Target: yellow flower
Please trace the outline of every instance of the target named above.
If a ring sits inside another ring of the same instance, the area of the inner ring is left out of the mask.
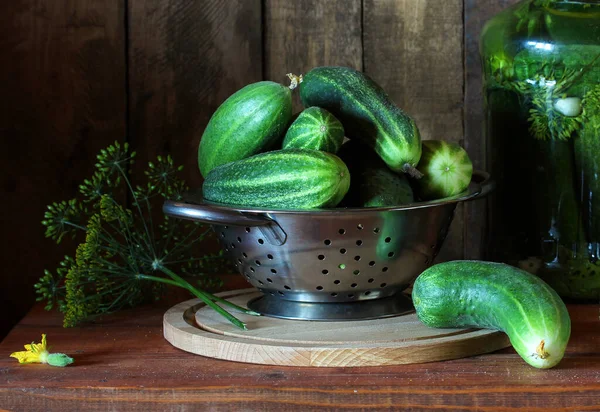
[[[50,354],[47,349],[46,334],[42,334],[42,338],[41,343],[33,343],[24,345],[25,351],[11,353],[10,357],[16,358],[21,364],[34,363],[40,363],[63,367],[73,362],[73,359],[66,355],[65,354],[57,353]]]

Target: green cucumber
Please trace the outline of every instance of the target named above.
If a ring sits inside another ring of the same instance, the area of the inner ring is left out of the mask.
[[[298,148],[320,150],[335,154],[340,148],[343,142],[344,136],[344,129],[340,121],[327,111],[317,107],[310,107],[301,112],[288,129],[283,140],[282,149]]]
[[[337,155],[345,162],[349,169],[352,177],[349,191],[343,202],[344,207],[376,207],[399,206],[414,202],[413,191],[405,175],[396,173],[390,170],[384,162],[369,148],[357,141],[347,141]]]
[[[562,300],[552,288],[538,277],[518,268],[501,263],[477,261],[451,261],[433,265],[418,276],[413,285],[412,297],[418,318],[428,326],[440,328],[473,327],[500,330],[507,334],[515,350],[527,363],[537,368],[550,368],[558,364],[563,357],[570,336],[571,324],[569,314]]]
[[[304,107],[316,106],[326,109],[342,122],[348,138],[360,140],[373,149],[393,171],[409,173],[417,177],[421,175],[415,168],[421,156],[421,140],[418,128],[414,120],[397,106],[377,83],[364,73],[347,67],[318,67],[311,70],[299,80],[300,96]]]
[[[221,104],[212,116],[201,138],[198,150],[198,163],[201,174],[204,178],[211,170],[220,165],[245,158],[270,149],[279,143],[283,137],[292,117],[292,107],[291,90],[287,87],[273,81],[262,81],[245,86],[236,92]]]
[[[307,209],[336,206],[347,193],[350,183],[350,174],[346,166],[340,158],[327,152],[304,149],[287,149],[262,153],[240,160],[216,167],[205,178],[202,189],[204,198],[209,201],[245,207],[258,207],[284,209]]]
[[[472,162],[467,153],[462,147],[455,143],[439,140],[427,140],[422,142],[423,149],[418,168],[425,176],[415,182],[419,197],[423,200],[434,200],[457,195],[466,190],[471,180],[473,169]]]

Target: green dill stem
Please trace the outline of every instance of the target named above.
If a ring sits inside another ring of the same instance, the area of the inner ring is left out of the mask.
[[[154,249],[151,241],[150,232],[146,224],[142,210],[134,191],[128,178],[126,174],[122,168],[117,164],[116,166],[119,171],[123,177],[123,178],[126,183],[131,194],[135,204],[138,210],[140,218],[142,221],[147,237],[147,239],[143,239],[146,241],[147,245],[152,252],[156,259],[156,252]]]
[[[206,292],[200,291],[196,289],[196,292],[203,294],[212,301],[216,301],[228,306],[238,311],[248,315],[255,316],[262,316],[258,313],[253,311],[239,306],[219,297]],[[177,281],[149,275],[137,274],[138,278],[153,280],[185,288],[189,290],[188,286],[194,288],[186,281],[180,277],[176,275],[175,276],[185,283],[183,284],[179,281]],[[160,269],[163,270],[162,266]]]
[[[243,330],[247,330],[246,325],[238,319],[222,308],[214,303],[213,299],[217,297],[197,289],[171,270],[163,266],[159,266],[158,269],[169,276],[182,287],[184,287],[200,299],[206,304],[223,316],[233,324]],[[240,309],[245,312],[243,308]]]
[[[207,260],[218,259],[222,258],[219,256],[205,256],[197,258],[192,258],[180,260],[168,261],[167,261],[161,263],[165,265],[169,265],[187,262],[200,261]]]
[[[194,228],[191,233],[187,236],[181,241],[179,243],[173,250],[168,252],[171,255],[179,253],[185,249],[189,248],[195,243],[203,240],[204,236],[212,229],[207,229],[202,233],[194,238],[192,241],[188,242],[187,243],[187,239],[189,239],[193,233],[197,228]],[[200,225],[196,226],[200,228]]]

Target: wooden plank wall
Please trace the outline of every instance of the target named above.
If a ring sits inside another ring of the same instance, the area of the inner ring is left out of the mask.
[[[43,237],[42,216],[47,203],[74,197],[79,181],[91,172],[96,151],[114,141],[129,141],[139,154],[138,166],[133,172],[134,180],[141,172],[142,165],[157,154],[170,152],[178,163],[185,163],[187,183],[196,187],[201,181],[196,166],[196,150],[203,128],[218,105],[243,85],[263,79],[286,82],[286,72],[304,73],[316,65],[345,65],[365,71],[387,90],[395,102],[415,118],[425,138],[443,138],[459,142],[467,148],[477,168],[485,169],[485,143],[482,138],[481,81],[477,41],[483,23],[494,13],[517,0],[193,0],[24,0],[0,3],[0,49],[5,59],[0,67],[4,103],[0,115],[0,126],[4,149],[1,153],[2,169],[2,251],[3,273],[0,285],[0,316],[0,338],[25,312],[34,300],[33,284],[45,268],[54,268],[68,248],[57,248]],[[439,260],[481,257],[485,228],[484,221],[485,201],[459,208]]]

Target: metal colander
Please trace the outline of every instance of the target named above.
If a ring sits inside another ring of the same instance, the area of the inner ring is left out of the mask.
[[[422,202],[400,207],[349,209],[344,208],[301,211],[267,210],[229,207],[206,202],[197,194],[189,193],[184,202],[167,201],[162,210],[169,216],[209,223],[217,234],[225,253],[249,283],[262,292],[262,296],[248,302],[249,308],[265,315],[293,319],[320,320],[351,320],[379,318],[401,314],[413,309],[411,302],[402,292],[424,270],[431,265],[447,234],[458,202],[480,198],[494,187],[485,172],[474,172],[470,187],[461,195],[437,201]]]

